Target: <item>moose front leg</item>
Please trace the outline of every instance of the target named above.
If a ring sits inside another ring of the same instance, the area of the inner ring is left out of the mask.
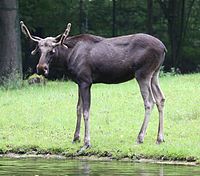
[[[73,143],[78,142],[80,142],[80,132],[81,120],[83,108],[82,105],[82,99],[80,94],[80,90],[78,87],[78,96],[77,111],[77,116],[76,129],[74,135]]]
[[[84,140],[84,147],[81,149],[86,149],[91,146],[90,139],[90,131],[89,118],[90,102],[90,98],[91,100],[90,95],[91,97],[90,92],[91,84],[86,83],[82,83],[79,87],[80,91],[80,93],[82,100],[83,113],[85,129]]]

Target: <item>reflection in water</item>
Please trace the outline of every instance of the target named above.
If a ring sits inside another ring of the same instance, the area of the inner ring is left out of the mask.
[[[48,175],[48,176],[55,175],[62,175],[75,176],[79,175],[84,176],[102,176],[106,175],[110,176],[119,175],[151,176],[180,175],[184,176],[193,175],[200,175],[200,167],[182,166],[169,165],[153,164],[139,163],[116,161],[109,162],[95,161],[69,160],[43,159],[6,159],[0,158],[0,175],[9,175],[22,176],[20,175],[34,176],[39,175],[37,176]]]

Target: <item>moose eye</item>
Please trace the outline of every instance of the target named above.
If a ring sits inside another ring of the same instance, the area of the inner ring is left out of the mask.
[[[55,49],[52,49],[50,52],[51,56],[52,55],[55,53]]]

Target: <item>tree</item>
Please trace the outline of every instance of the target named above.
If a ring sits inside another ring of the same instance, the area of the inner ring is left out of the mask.
[[[0,3],[0,30],[1,28],[0,37],[0,46],[1,50],[0,55],[0,85],[4,85],[11,81],[16,81],[16,79],[21,78],[22,73],[21,52],[21,44],[19,34],[19,30],[18,9],[18,4],[17,0],[1,0]]]
[[[20,17],[29,27],[32,34],[37,35],[43,38],[47,36],[55,36],[62,33],[69,21],[73,24],[69,35],[76,35],[82,33],[88,33],[105,37],[107,37],[137,33],[148,33],[153,35],[162,40],[168,50],[167,57],[164,64],[166,69],[168,70],[172,67],[179,67],[182,72],[193,72],[198,69],[199,71],[200,59],[199,61],[200,55],[199,49],[200,43],[200,32],[199,28],[200,22],[199,18],[200,14],[200,0],[148,0],[144,1],[138,0],[55,0],[18,0],[20,9]],[[27,76],[31,67],[34,73],[38,58],[30,56],[30,50],[34,48],[32,44],[23,37],[22,36],[23,68],[24,72]]]
[[[83,33],[83,0],[79,0],[79,21],[80,19],[79,26],[79,32],[82,33]]]
[[[147,33],[149,34],[153,34],[152,20],[153,12],[153,0],[147,0]]]
[[[180,56],[184,39],[187,28],[188,22],[190,16],[191,10],[195,0],[187,0],[189,1],[181,0],[169,0],[167,1],[159,0],[160,5],[168,22],[168,34],[170,39],[171,51],[172,66],[176,67],[174,68],[178,67],[178,66],[180,62]],[[187,8],[187,13],[186,11]]]
[[[116,0],[112,0],[113,4],[112,9],[112,36],[114,37],[116,34]]]

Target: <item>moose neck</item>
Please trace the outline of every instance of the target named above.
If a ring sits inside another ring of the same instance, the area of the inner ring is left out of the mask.
[[[79,35],[78,35],[70,37],[67,38],[64,43],[70,48],[74,48],[72,47],[76,46],[76,44],[82,41],[92,42],[95,43],[100,41],[104,39],[103,37],[95,36],[96,35],[85,34],[81,34]]]
[[[68,62],[68,56],[70,51],[68,51],[72,49],[67,49],[63,46],[59,46],[57,52],[57,54],[55,60],[56,62],[60,62],[64,64],[65,66]]]
[[[67,38],[64,43],[68,48],[67,50],[65,47],[61,46],[58,47],[58,53],[57,58],[58,56],[59,60],[65,61],[65,65],[66,64],[68,65],[70,58],[71,55],[73,51],[73,49],[79,42],[84,41],[92,42],[99,41],[103,38],[87,34],[83,34],[79,35],[70,37]]]
[[[64,43],[65,43],[65,44],[68,48],[67,50],[65,47],[61,46],[58,47],[58,58],[66,62],[64,63],[67,64],[68,64],[70,58],[70,54],[75,46],[76,46],[77,43],[85,39],[84,38],[82,35],[77,35],[79,36],[75,36],[67,38]]]
[[[96,43],[101,41],[105,38],[88,34],[82,34],[80,35],[69,37],[66,39],[65,39],[64,43],[68,48],[68,49],[63,46],[59,46],[58,49],[57,58],[56,62],[58,62],[62,64],[65,68],[67,70],[65,71],[70,73],[74,68],[74,64],[76,59],[76,55],[77,47],[82,46],[83,43]]]

